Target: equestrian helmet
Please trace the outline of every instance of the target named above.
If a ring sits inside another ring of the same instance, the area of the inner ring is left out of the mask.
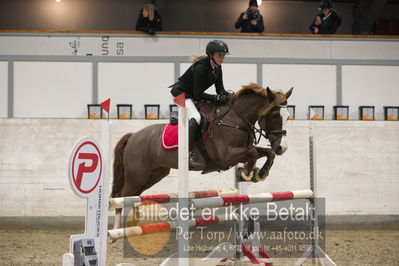
[[[319,9],[321,10],[327,8],[333,8],[332,2],[329,0],[322,0],[320,3],[320,7]]]
[[[219,53],[224,55],[229,53],[228,45],[223,41],[219,40],[213,40],[208,43],[206,47],[206,54],[208,55],[214,53]]]

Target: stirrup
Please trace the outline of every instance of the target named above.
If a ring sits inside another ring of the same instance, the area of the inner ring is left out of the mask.
[[[203,165],[199,163],[194,160],[194,154],[195,153],[191,152],[189,154],[189,167],[200,167]]]

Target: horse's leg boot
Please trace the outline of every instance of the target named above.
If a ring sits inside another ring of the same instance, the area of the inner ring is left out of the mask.
[[[200,167],[203,165],[195,161],[193,149],[194,147],[194,143],[198,129],[198,124],[195,119],[191,118],[189,122],[189,167]]]

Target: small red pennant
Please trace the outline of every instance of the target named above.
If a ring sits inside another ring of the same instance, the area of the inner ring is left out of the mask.
[[[180,96],[175,97],[173,101],[178,105],[182,107],[186,107],[185,106],[186,92],[185,94],[184,92],[179,95]]]
[[[110,100],[111,100],[109,97],[108,99],[101,103],[100,104],[101,108],[105,110],[105,111],[109,113],[110,107]]]

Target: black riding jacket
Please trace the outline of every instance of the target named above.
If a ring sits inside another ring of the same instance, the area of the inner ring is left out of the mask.
[[[199,60],[190,66],[184,74],[179,78],[179,82],[175,85],[177,90],[182,92],[186,92],[186,97],[191,98],[197,101],[216,101],[217,97],[215,95],[208,94],[204,92],[211,86],[215,84],[217,94],[228,94],[224,88],[222,76],[222,69],[219,65],[213,69],[209,57],[206,57]]]
[[[318,30],[318,34],[335,34],[337,30],[341,23],[341,19],[335,11],[332,11],[330,15],[326,18],[321,12],[318,16],[321,18],[322,22],[320,25],[315,25],[315,19],[309,27],[309,29],[312,33],[314,27],[318,27],[319,31]]]

